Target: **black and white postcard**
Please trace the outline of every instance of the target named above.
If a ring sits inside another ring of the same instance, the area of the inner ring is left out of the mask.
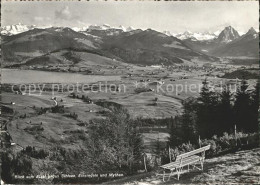
[[[258,114],[259,106],[259,2],[255,0],[249,1],[188,1],[110,0],[1,0],[1,81],[0,162],[1,184],[115,184],[138,185],[173,184],[260,184],[260,155]]]

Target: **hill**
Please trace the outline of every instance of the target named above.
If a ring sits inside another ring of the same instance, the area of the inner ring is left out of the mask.
[[[164,34],[151,29],[149,29],[142,31],[135,31],[128,33],[124,33],[116,37],[110,37],[106,38],[102,46],[104,50],[109,52],[119,57],[128,63],[136,64],[140,63],[144,65],[159,64],[163,63],[164,65],[168,65],[176,63],[183,63],[182,59],[189,60],[196,58],[200,58],[202,60],[208,60],[213,61],[214,59],[213,57],[209,57],[204,54],[194,51],[190,47],[186,45],[180,40],[172,36],[168,36]]]
[[[97,42],[94,43],[92,38],[85,35],[81,33],[76,32],[69,28],[49,28],[47,29],[35,29],[15,35],[7,37],[3,40],[2,47],[3,54],[4,64],[17,63],[22,63],[28,60],[51,52],[57,50],[68,48],[75,48],[80,49],[95,50],[98,46]]]
[[[32,63],[42,61],[41,56],[45,60],[49,61],[52,57],[47,55],[53,52],[66,49],[77,50],[89,53],[97,53],[100,55],[128,63],[144,65],[159,64],[172,65],[170,64],[181,63],[185,60],[199,59],[203,61],[214,61],[214,58],[193,50],[182,41],[173,36],[169,36],[151,29],[145,30],[144,31],[139,29],[135,30],[125,31],[116,28],[102,29],[89,29],[85,31],[81,31],[77,32],[69,28],[62,28],[50,27],[52,28],[40,29],[37,28],[14,35],[5,35],[2,46],[4,63],[4,66],[16,64]],[[59,62],[54,59],[52,63]]]

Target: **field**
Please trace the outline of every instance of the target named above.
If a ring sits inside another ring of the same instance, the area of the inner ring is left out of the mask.
[[[30,74],[23,86],[26,90],[18,88],[22,78],[21,76],[15,79],[11,82],[6,81],[3,85],[1,97],[3,124],[7,126],[7,130],[10,135],[15,151],[20,151],[28,146],[47,150],[51,153],[55,153],[56,149],[61,147],[68,151],[78,153],[83,150],[87,150],[85,142],[88,135],[88,131],[87,126],[95,119],[103,119],[110,110],[112,106],[118,106],[127,109],[132,118],[153,119],[159,120],[176,116],[182,114],[183,110],[183,101],[188,98],[198,97],[202,86],[202,82],[206,77],[212,89],[220,91],[221,84],[230,83],[235,91],[234,84],[240,80],[234,79],[223,79],[219,75],[228,71],[234,71],[233,67],[223,69],[220,65],[196,65],[189,63],[191,65],[161,66],[157,67],[130,65],[123,64],[119,66],[113,64],[119,64],[118,61],[102,59],[98,65],[90,61],[82,62],[78,63],[79,68],[84,68],[82,65],[92,66],[91,70],[96,69],[95,73],[84,78],[87,73],[83,71],[79,72],[61,73],[48,70],[43,72],[45,74],[39,77],[38,71],[28,70],[15,70],[10,72],[18,71],[20,75],[24,72]],[[169,131],[167,125],[149,125],[141,128],[146,153],[155,153],[157,145],[160,147],[166,146],[169,135]],[[47,158],[42,160],[33,159],[33,169],[35,173],[43,171],[55,171],[61,164],[59,161],[54,163]],[[70,170],[79,171],[87,169],[86,164],[83,163],[77,166],[72,165]],[[54,74],[58,74],[61,81],[67,83],[58,83],[52,86],[51,81]],[[253,89],[256,82],[256,79],[248,79],[249,88]],[[28,87],[40,77],[40,81],[33,86]],[[107,69],[107,72],[98,71],[99,68]],[[12,86],[16,79],[15,90],[12,90]],[[50,169],[46,168],[49,163],[52,167]],[[89,60],[93,60],[89,54]],[[78,75],[80,78],[73,78]],[[78,88],[73,90],[73,86]],[[97,75],[103,74],[97,78]]]
[[[93,66],[96,68],[109,69],[109,74],[114,76],[104,76],[102,78],[89,75],[85,80],[83,74],[67,73],[61,74],[60,79],[69,79],[62,88],[61,84],[55,84],[59,86],[59,90],[53,90],[51,84],[49,84],[52,79],[52,72],[43,72],[42,77],[36,72],[28,70],[27,89],[23,95],[17,94],[10,90],[11,84],[5,86],[9,86],[9,92],[2,91],[2,104],[14,110],[13,120],[8,125],[11,133],[19,133],[17,129],[22,130],[26,127],[30,126],[30,121],[34,124],[40,124],[41,121],[44,128],[43,133],[49,133],[49,135],[43,135],[47,140],[51,138],[59,139],[66,130],[70,130],[85,129],[77,124],[88,124],[91,119],[104,117],[104,112],[109,111],[109,106],[114,105],[119,105],[127,109],[132,117],[153,118],[159,119],[173,117],[182,113],[182,103],[186,98],[193,97],[198,97],[203,81],[206,77],[213,89],[220,90],[221,85],[227,83],[235,84],[232,80],[222,79],[211,73],[230,70],[232,72],[233,67],[223,69],[221,64],[205,66],[203,63],[186,65],[179,65],[168,67],[159,67],[128,65],[118,61],[102,57],[96,59],[97,55],[90,54],[85,55],[79,52],[73,53],[83,60],[76,65],[82,65]],[[52,108],[55,104],[52,98],[56,97],[58,104],[65,107],[65,113],[49,113],[38,115],[40,108]],[[33,95],[29,95],[28,84],[34,82],[33,80],[39,78],[42,84],[46,81],[42,94],[38,89],[32,89]],[[72,98],[71,95],[72,89],[67,86],[71,85],[75,85],[78,81],[82,82],[78,86],[79,91],[74,91],[76,97]],[[252,89],[257,80],[252,79],[248,81],[249,85],[249,89]],[[13,136],[21,145],[26,146],[28,140],[24,141],[18,140],[19,136]],[[91,99],[93,103],[87,103],[82,100],[82,97],[87,97]],[[67,116],[67,115],[77,113],[77,120]],[[26,73],[26,70],[19,71],[15,70],[10,73]],[[31,133],[21,132],[31,138]],[[62,120],[63,125],[59,125],[60,120]],[[25,114],[26,118],[19,118]],[[93,63],[94,60],[100,61],[97,63]],[[74,75],[83,75],[78,78]],[[60,129],[55,130],[58,124]],[[58,132],[53,134],[52,129]],[[16,104],[10,105],[12,101]]]

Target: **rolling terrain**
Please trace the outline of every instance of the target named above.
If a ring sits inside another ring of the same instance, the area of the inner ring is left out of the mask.
[[[2,40],[3,60],[3,66],[11,66],[15,64],[21,65],[32,66],[36,66],[43,63],[46,65],[64,64],[73,67],[78,61],[85,60],[77,56],[68,56],[72,54],[63,54],[67,50],[78,52],[94,54],[98,57],[101,56],[116,60],[125,63],[139,65],[155,65],[162,64],[167,65],[180,64],[186,61],[191,61],[195,59],[206,62],[215,62],[220,60],[216,57],[246,58],[257,58],[258,44],[259,37],[256,31],[252,28],[245,34],[241,36],[234,28],[230,26],[225,28],[218,36],[214,37],[205,32],[205,38],[199,34],[197,39],[190,34],[186,37],[178,36],[174,37],[173,34],[163,33],[150,29],[145,30],[137,29],[114,28],[107,26],[90,26],[88,29],[76,31],[70,28],[51,27],[49,28],[24,28],[23,32],[14,35],[10,34],[5,34]],[[57,55],[63,55],[63,57],[57,57]]]
[[[68,49],[74,51],[81,51],[87,53],[92,53],[127,63],[130,63],[140,65],[148,65],[159,64],[170,65],[178,63],[183,63],[183,60],[191,60],[195,58],[205,61],[214,61],[217,59],[193,50],[182,41],[175,37],[164,34],[151,29],[144,30],[132,30],[124,32],[120,29],[111,28],[104,30],[89,29],[85,31],[77,32],[69,28],[60,28],[50,27],[52,28],[41,29],[35,28],[15,35],[5,36],[3,39],[3,43],[2,48],[3,52],[4,66],[10,66],[14,64],[38,65],[44,61],[48,64],[61,63],[60,59],[56,59],[50,54]]]
[[[16,63],[23,63],[30,59],[48,54],[48,53],[62,49],[71,48],[76,48],[80,50],[85,49],[83,50],[88,50],[93,51],[97,46],[93,45],[92,41],[85,35],[81,33],[76,32],[69,28],[49,28],[47,29],[35,29],[15,35],[7,37],[3,40],[2,48],[3,54],[3,59],[5,64]]]

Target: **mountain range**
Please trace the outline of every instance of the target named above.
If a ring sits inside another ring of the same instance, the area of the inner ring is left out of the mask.
[[[192,39],[187,39],[183,40],[185,44],[186,44],[194,50],[200,52],[204,53],[208,55],[219,57],[248,57],[259,58],[259,53],[258,55],[259,47],[259,33],[256,32],[254,28],[250,28],[246,34],[240,36],[238,32],[232,27],[228,26],[215,38],[213,39],[201,41]]]
[[[198,32],[194,33],[189,31],[185,31],[185,32],[173,35],[174,36],[182,40],[189,39],[193,40],[194,41],[198,40],[200,41],[213,39],[217,37],[218,36],[214,33],[206,32],[202,33]]]
[[[255,28],[250,28],[250,30],[245,34],[241,36],[239,36],[237,32],[233,32],[232,31],[233,35],[229,35],[226,37],[219,37],[221,42],[225,42],[228,40],[232,40],[226,44],[216,48],[210,52],[216,56],[235,57],[242,57],[242,56],[258,58],[259,57],[258,52],[259,54],[259,34],[253,29]]]
[[[178,34],[174,35],[169,32],[160,32],[150,29],[144,30],[131,27],[126,28],[122,26],[116,27],[112,27],[106,24],[102,25],[93,25],[82,28],[74,28],[52,27],[38,28],[35,26],[28,26],[19,24],[1,28],[2,42],[2,50],[4,61],[4,65],[18,64],[40,60],[41,61],[49,57],[54,61],[61,61],[53,59],[53,53],[58,52],[72,50],[99,55],[115,59],[122,62],[145,65],[159,64],[170,65],[176,63],[181,63],[186,60],[191,61],[197,60],[206,61],[216,61],[220,57],[258,57],[258,43],[259,37],[257,32],[252,28],[245,34],[240,36],[238,32],[230,26],[225,28],[218,36],[213,33],[206,32],[202,34],[187,32],[183,34]],[[48,56],[52,53],[52,57]]]

